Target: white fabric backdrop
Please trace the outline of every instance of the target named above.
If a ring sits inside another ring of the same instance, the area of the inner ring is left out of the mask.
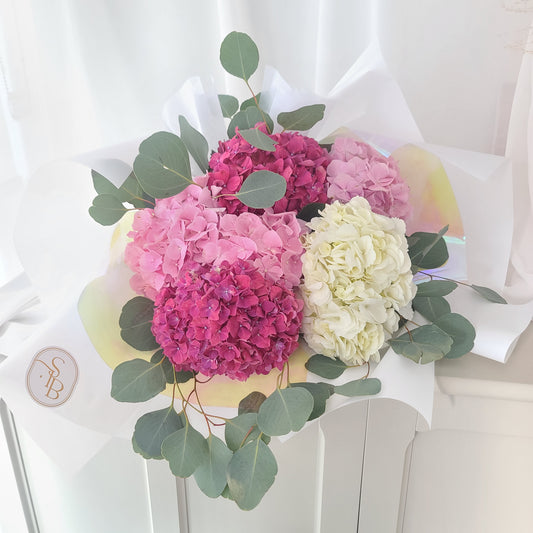
[[[0,283],[9,280],[19,269],[11,240],[14,215],[22,186],[21,182],[44,163],[144,135],[163,127],[160,112],[165,99],[190,75],[213,75],[221,90],[242,91],[241,83],[224,74],[218,63],[218,48],[222,37],[233,29],[249,32],[261,49],[261,64],[274,64],[291,85],[325,94],[365,48],[372,36],[378,36],[386,61],[399,82],[426,141],[480,151],[503,154],[512,98],[531,12],[514,9],[512,0],[402,0],[271,0],[264,2],[256,0],[150,0],[53,0],[0,0],[0,103],[0,160],[0,222],[3,229],[0,238]],[[259,88],[261,75],[252,79]]]

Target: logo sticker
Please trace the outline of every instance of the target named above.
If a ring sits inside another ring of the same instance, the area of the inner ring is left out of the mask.
[[[38,352],[33,359],[26,375],[26,382],[28,391],[33,399],[38,403],[44,406],[53,407],[58,406],[66,402],[70,397],[74,389],[78,379],[78,367],[76,362],[70,354],[61,348],[53,347],[48,347]]]

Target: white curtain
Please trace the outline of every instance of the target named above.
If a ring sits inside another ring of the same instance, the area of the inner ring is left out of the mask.
[[[426,142],[486,152],[503,154],[514,89],[532,13],[512,7],[525,3],[497,0],[255,0],[63,0],[0,0],[0,155],[2,162],[0,173],[0,208],[1,238],[0,282],[5,282],[20,269],[10,237],[23,182],[43,164],[143,136],[164,127],[160,114],[164,102],[189,75],[212,76],[220,89],[243,94],[242,82],[224,74],[218,62],[218,47],[224,35],[233,29],[249,33],[260,47],[261,65],[274,64],[291,85],[324,94],[328,92],[374,37],[379,40],[385,59],[402,88]],[[260,72],[252,80],[258,89],[262,78]]]

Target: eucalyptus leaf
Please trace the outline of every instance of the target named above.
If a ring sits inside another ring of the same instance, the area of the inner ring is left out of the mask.
[[[193,474],[200,465],[208,460],[209,452],[208,445],[205,438],[187,422],[184,427],[167,436],[163,441],[161,449],[163,457],[168,460],[170,467],[172,473],[176,476],[185,478]]]
[[[224,498],[231,500],[233,500],[233,498],[229,489],[227,483],[224,489],[220,495],[221,496]]]
[[[311,372],[321,377],[328,379],[334,379],[340,376],[347,369],[347,365],[339,359],[335,359],[319,354],[315,354],[305,363],[305,367]]]
[[[280,200],[285,195],[287,187],[287,183],[284,177],[279,174],[266,170],[261,170],[252,173],[245,179],[239,192],[234,195],[243,203],[249,207],[256,208],[265,208],[272,207],[276,201]]]
[[[187,382],[191,379],[194,378],[195,374],[193,371],[187,371],[181,370],[183,371],[176,371],[175,374],[175,380],[178,384]]]
[[[434,324],[447,333],[453,340],[452,347],[445,357],[449,359],[461,357],[472,350],[476,334],[475,329],[471,323],[462,315],[454,313],[450,313],[440,317]]]
[[[154,397],[166,388],[166,381],[164,373],[160,365],[156,365],[142,359],[134,359],[120,364],[114,369],[112,376],[112,383],[111,396],[117,401],[134,403],[143,402]]]
[[[208,453],[207,457],[198,467],[194,472],[194,476],[198,486],[208,497],[215,498],[220,496],[227,484],[226,475],[226,469],[233,455],[232,451],[224,444],[224,442],[214,435],[210,434],[207,438]]]
[[[503,304],[507,304],[507,301],[503,297],[493,290],[489,288],[472,284],[471,287],[479,294],[484,298],[490,302],[494,303]]]
[[[233,31],[226,36],[221,45],[220,50],[220,61],[224,69],[229,73],[237,77],[247,81],[257,68],[259,59],[259,53],[257,47],[252,39],[247,34],[239,32]]]
[[[417,289],[416,296],[421,297],[444,296],[452,292],[457,288],[457,283],[452,281],[442,280],[434,280],[430,281],[417,284]]]
[[[237,98],[231,95],[219,94],[218,99],[221,107],[222,113],[225,118],[230,118],[237,112],[239,108],[239,104]]]
[[[341,395],[350,397],[359,396],[374,395],[379,393],[381,389],[381,383],[379,379],[375,378],[365,378],[367,379],[362,379],[350,381],[342,385],[336,386],[334,388],[335,393]]]
[[[256,507],[273,483],[278,470],[276,461],[274,456],[266,444],[261,439],[256,439],[235,452],[228,465],[227,472],[227,482],[231,496],[242,510],[250,510]]]
[[[169,359],[165,356],[162,349],[160,349],[152,355],[150,362],[156,364],[160,364],[165,376],[167,383],[172,384],[174,383],[174,369],[173,365]]]
[[[271,436],[277,436],[284,435],[292,431],[299,431],[304,426],[310,415],[313,409],[314,405],[313,397],[310,392],[302,388],[287,388],[285,389],[277,389],[262,403],[257,414],[257,424],[260,430],[264,433]]]
[[[159,345],[156,341],[152,333],[151,328],[154,310],[154,302],[148,298],[137,296],[130,300],[123,306],[119,321],[119,325],[121,329],[121,336],[124,341],[137,350],[146,351],[158,349]]]
[[[253,391],[244,398],[239,402],[238,411],[239,415],[247,413],[257,413],[261,404],[263,403],[267,396],[261,392],[257,391]]]
[[[142,455],[142,452],[137,443],[134,436],[132,436],[132,441],[131,439],[132,445],[132,447],[134,452]]]
[[[237,112],[232,118],[228,127],[227,133],[230,138],[235,135],[237,126],[239,130],[254,128],[257,123],[266,123],[268,129],[271,133],[273,130],[273,122],[270,116],[266,112],[255,107],[247,107],[246,109]]]
[[[232,419],[227,420],[225,424],[225,438],[227,446],[234,452],[248,442],[259,438],[261,432],[257,426],[257,413],[243,413]],[[270,440],[269,436],[263,435],[261,437],[267,444]]]
[[[439,233],[417,232],[407,237],[410,258],[412,263],[412,267],[413,271],[436,268],[441,266],[447,261],[449,256],[446,244],[442,237],[448,229],[446,225]]]
[[[100,194],[93,199],[93,203],[89,210],[90,216],[97,222],[102,225],[107,226],[112,225],[119,221],[128,210],[120,201],[116,196],[109,194]]]
[[[240,110],[245,110],[246,108],[254,106],[257,107],[258,104],[260,104],[261,93],[260,92],[255,95],[255,100],[253,96],[248,99],[243,101],[240,106]],[[256,102],[257,99],[257,104]]]
[[[420,296],[417,294],[412,302],[413,309],[415,310],[431,322],[435,322],[440,317],[446,314],[450,313],[450,306],[446,299],[441,296],[431,296],[433,297]]]
[[[389,344],[397,354],[402,355],[418,363],[424,364],[441,359],[450,351],[454,340],[445,332],[435,324],[421,326],[394,339],[389,340]]]
[[[155,198],[164,198],[176,195],[192,183],[191,171],[188,151],[184,143],[178,136],[168,132],[157,132],[142,142],[139,148],[139,153],[134,162],[134,171],[141,186],[145,192]]]
[[[325,108],[325,104],[314,104],[312,105],[308,105],[293,111],[280,113],[277,118],[277,122],[286,130],[306,131],[313,127],[317,122],[323,119]]]
[[[110,181],[102,175],[95,170],[91,170],[91,174],[94,188],[98,194],[109,194],[115,196],[118,194],[118,190],[116,186]]]
[[[167,436],[183,427],[183,422],[172,406],[164,409],[147,413],[140,417],[136,423],[133,438],[136,444],[137,452],[147,459],[164,459],[161,450],[162,442]]]
[[[313,218],[321,216],[320,212],[324,209],[326,204],[318,202],[314,202],[306,205],[300,211],[297,215],[297,219],[298,218],[307,222],[310,222]]]
[[[278,143],[260,130],[255,128],[250,128],[252,129],[239,130],[240,135],[251,145],[262,150],[271,152],[275,152],[275,145]]]
[[[123,202],[127,202],[138,208],[154,208],[155,200],[144,191],[140,185],[133,171],[122,184],[118,190],[118,197]]]
[[[184,116],[179,115],[179,121],[181,138],[187,149],[200,169],[203,173],[207,172],[209,163],[208,162],[209,147],[206,139],[199,131],[192,127]]]
[[[312,412],[309,416],[308,420],[312,420],[317,418],[325,412],[327,401],[333,392],[333,386],[325,383],[296,382],[298,383],[291,383],[291,387],[300,387],[305,389],[312,395],[314,404]]]

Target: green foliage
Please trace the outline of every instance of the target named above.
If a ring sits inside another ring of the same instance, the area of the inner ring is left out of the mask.
[[[409,251],[409,255],[411,260],[413,273],[425,269],[433,269],[441,266],[447,261],[449,256],[446,244],[443,238],[443,236],[449,228],[446,226],[438,233],[417,232],[407,237]]]
[[[445,296],[454,291],[458,284],[452,281],[438,280],[433,280],[426,282],[417,284],[417,290],[416,297],[422,297]]]
[[[266,170],[259,170],[261,171],[252,172],[244,181],[239,192],[234,195],[248,207],[257,208],[265,208],[272,207],[276,201],[280,200],[286,194],[287,183],[284,177],[279,174]]]
[[[167,436],[183,427],[183,423],[181,418],[172,406],[164,409],[147,413],[140,417],[136,424],[133,439],[137,453],[139,453],[145,458],[164,459],[161,450],[162,442]]]
[[[210,434],[206,439],[208,451],[207,456],[194,472],[194,476],[199,488],[209,497],[214,498],[219,497],[227,485],[226,474],[227,467],[233,455],[232,451],[218,438]]]
[[[97,222],[102,225],[106,226],[115,224],[128,210],[117,198],[116,196],[109,194],[100,194],[93,199],[92,205],[89,209],[90,216]]]
[[[325,203],[316,202],[305,205],[307,206],[303,207],[297,215],[297,219],[298,218],[307,222],[310,222],[312,218],[320,216],[320,212],[325,208]]]
[[[226,420],[225,429],[225,437],[226,443],[230,450],[235,451],[241,447],[246,443],[256,439],[260,437],[260,435],[267,445],[270,441],[269,436],[262,435],[257,426],[257,414],[252,412],[240,414],[232,419]]]
[[[95,170],[91,170],[91,174],[94,188],[96,192],[100,195],[106,195],[108,194],[117,197],[118,195],[118,190],[116,186],[110,181],[102,175]]]
[[[278,388],[262,403],[257,414],[257,424],[260,430],[264,433],[271,436],[277,436],[284,435],[292,431],[298,431],[304,426],[310,415],[314,406],[313,396],[305,388],[292,388],[280,389]]]
[[[233,96],[224,94],[219,94],[218,99],[221,107],[222,113],[225,118],[230,118],[237,112],[239,108],[239,104],[237,99]]]
[[[95,189],[98,194],[93,200],[92,206],[89,209],[90,216],[97,222],[102,225],[112,225],[119,221],[126,212],[130,210],[128,207],[123,205],[125,201],[131,204],[136,208],[153,207],[153,198],[147,195],[142,190],[134,174],[132,172],[119,189],[109,180],[94,170],[91,171],[93,184]]]
[[[156,364],[160,364],[165,376],[167,383],[172,384],[174,383],[174,368],[172,364],[168,358],[164,354],[162,348],[152,355],[150,362]]]
[[[119,364],[114,370],[112,376],[112,384],[111,395],[116,401],[135,403],[146,401],[154,397],[166,388],[166,381],[164,373],[161,366],[141,359],[135,359]]]
[[[327,401],[334,391],[334,386],[324,383],[297,382],[299,383],[291,383],[291,387],[301,387],[308,391],[313,396],[313,409],[307,420],[312,420],[321,416],[325,411]]]
[[[199,131],[192,127],[184,116],[179,115],[179,121],[181,138],[188,151],[203,173],[207,172],[208,168],[208,159],[209,149],[207,141],[203,135]]]
[[[261,93],[260,92],[255,95],[255,100],[253,96],[248,99],[243,101],[240,106],[240,111],[244,110],[249,107],[256,106],[256,108],[258,104],[260,104]],[[256,101],[257,99],[257,103],[256,105]]]
[[[450,351],[454,340],[445,332],[434,324],[421,326],[388,342],[395,352],[408,358],[418,363],[427,363],[441,359]]]
[[[172,433],[163,440],[161,449],[163,457],[168,461],[172,472],[175,476],[182,477],[187,477],[193,474],[198,467],[209,460],[209,449],[206,439],[186,421],[184,427]]]
[[[260,439],[256,439],[235,452],[227,467],[227,482],[231,496],[242,510],[251,510],[257,506],[274,481],[277,473],[277,464],[274,456],[266,444]]]
[[[315,354],[305,363],[305,367],[311,372],[321,377],[328,379],[334,379],[340,376],[347,369],[347,365],[339,359],[333,359],[320,354]]]
[[[325,104],[314,104],[312,105],[308,105],[293,111],[280,113],[277,118],[277,122],[286,130],[306,131],[313,127],[317,122],[323,119],[325,108]]]
[[[220,61],[224,69],[229,73],[237,77],[247,81],[256,70],[258,66],[259,54],[257,47],[253,41],[247,34],[234,31],[227,35],[223,41],[220,48]]]
[[[240,401],[238,408],[238,413],[239,415],[247,413],[257,413],[261,404],[263,403],[267,396],[261,392],[257,391],[253,391]]]
[[[137,179],[133,171],[126,179],[117,191],[119,200],[122,202],[127,202],[131,204],[136,208],[153,208],[155,202],[153,198],[144,192]]]
[[[249,107],[236,113],[232,118],[228,127],[227,133],[230,138],[235,135],[235,128],[238,127],[239,131],[254,128],[258,122],[265,122],[269,131],[273,131],[273,121],[267,113],[255,107]]]
[[[476,333],[474,328],[470,322],[463,316],[455,313],[451,313],[439,317],[434,324],[448,334],[452,338],[453,343],[448,353],[444,354],[446,358],[457,358],[471,351],[473,347]]]
[[[143,190],[154,198],[164,198],[176,195],[192,183],[191,171],[188,151],[183,141],[178,136],[168,132],[157,132],[142,142],[139,147],[139,153],[134,162],[134,171]]]
[[[379,379],[375,378],[368,378],[364,379],[354,380],[341,385],[334,387],[334,392],[341,395],[350,397],[359,396],[374,395],[379,393],[381,389],[381,383]]]
[[[479,294],[484,298],[490,302],[500,304],[507,304],[507,301],[500,295],[491,289],[489,288],[472,284],[471,287]]]
[[[412,301],[413,309],[414,309],[431,322],[435,322],[439,317],[450,312],[450,306],[446,299],[441,296],[431,296],[433,297],[419,296],[418,293]]]
[[[153,301],[145,297],[137,296],[130,300],[123,306],[119,321],[119,325],[121,329],[121,336],[124,341],[134,348],[141,351],[157,350],[159,346],[152,333],[151,328],[154,310],[154,305]]]
[[[244,139],[251,145],[262,150],[266,151],[275,152],[275,146],[277,143],[266,134],[260,130],[255,128],[240,130],[239,132]]]

